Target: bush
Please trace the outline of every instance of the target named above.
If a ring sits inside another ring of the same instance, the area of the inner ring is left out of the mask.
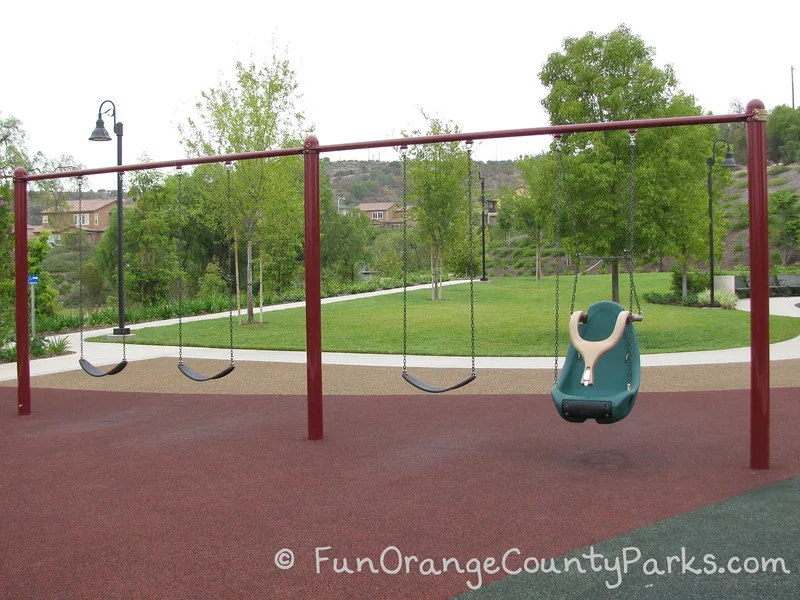
[[[681,304],[684,306],[698,306],[700,305],[698,297],[698,294],[694,293],[690,293],[686,297],[681,299]]]
[[[735,292],[728,290],[721,290],[715,294],[715,302],[719,303],[722,308],[728,310],[734,310],[738,301],[738,297]]]
[[[208,264],[200,281],[200,296],[205,297],[225,296],[228,292],[228,285],[223,275],[222,270],[216,257],[215,257]]]
[[[708,272],[687,272],[687,294],[692,295],[696,295],[710,287],[710,278]],[[680,265],[676,265],[672,268],[671,287],[671,295],[681,297],[682,295],[682,275]]]
[[[790,180],[786,178],[773,178],[775,179],[768,180],[768,187],[775,187],[782,186],[788,183],[789,183]]]
[[[653,304],[670,304],[674,302],[674,298],[672,294],[668,293],[650,292],[645,292],[643,295],[643,299],[647,302]]]
[[[707,306],[711,304],[710,289],[709,287],[701,292],[697,295],[698,303],[703,306]],[[717,296],[715,293],[715,301],[717,300]]]
[[[790,170],[790,167],[786,165],[780,165],[772,167],[767,170],[768,175],[778,175]]]

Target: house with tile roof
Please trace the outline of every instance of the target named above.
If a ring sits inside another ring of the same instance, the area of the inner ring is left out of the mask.
[[[61,242],[64,234],[78,230],[80,225],[84,238],[83,243],[94,246],[98,244],[108,228],[116,208],[116,199],[94,199],[92,200],[84,200],[80,203],[76,200],[67,201],[63,207],[41,211],[42,220],[41,227],[42,234],[47,235],[57,244]]]

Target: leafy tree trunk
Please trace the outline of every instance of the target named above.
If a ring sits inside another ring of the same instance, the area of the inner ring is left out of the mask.
[[[259,251],[259,299],[260,305],[259,322],[263,324],[263,247],[260,246]]]
[[[612,298],[613,302],[619,303],[619,262],[616,258],[615,260],[611,261],[611,270]]]
[[[687,298],[688,294],[688,267],[687,263],[681,263],[681,278],[682,294],[682,298]]]
[[[441,264],[440,245],[435,242],[432,244],[431,259],[431,274],[432,296],[432,301],[437,301],[441,299]]]
[[[252,241],[248,240],[247,245],[247,322],[248,326],[254,324],[254,309],[253,286],[252,269],[253,271],[252,258]]]
[[[542,240],[540,235],[538,235],[536,241],[536,256],[535,260],[536,282],[541,281],[541,252]]]

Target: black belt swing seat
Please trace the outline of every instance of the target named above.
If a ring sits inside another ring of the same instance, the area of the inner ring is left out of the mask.
[[[468,215],[470,270],[470,309],[471,331],[471,367],[470,374],[464,379],[452,385],[443,387],[431,385],[409,374],[407,368],[407,282],[408,260],[407,252],[408,240],[407,166],[407,146],[401,146],[401,151],[403,170],[402,181],[403,247],[403,357],[402,378],[411,385],[424,392],[437,394],[452,391],[465,386],[476,379],[475,356],[474,307],[474,269],[472,203],[472,168],[471,149],[472,141],[467,141],[468,176]]]
[[[127,366],[128,362],[126,356],[126,341],[124,332],[122,338],[123,355],[122,360],[111,368],[105,371],[92,364],[84,355],[84,302],[83,279],[83,242],[82,227],[83,223],[82,218],[82,177],[78,177],[78,213],[77,217],[78,231],[79,273],[79,331],[80,343],[79,366],[90,376],[98,378],[106,376],[112,376],[121,372]],[[124,298],[120,295],[118,298],[119,305],[124,315]]]
[[[223,378],[235,370],[233,350],[233,296],[229,293],[229,324],[230,358],[228,366],[218,372],[208,375],[204,375],[186,365],[183,359],[183,245],[182,179],[183,175],[182,169],[178,166],[178,258],[179,262],[178,295],[179,356],[178,369],[183,375],[195,382],[204,382]],[[230,178],[231,164],[226,162],[227,181],[228,239],[228,254],[229,270],[232,269],[232,248],[230,240],[231,214],[231,183]],[[232,288],[232,278],[230,276],[229,287]]]

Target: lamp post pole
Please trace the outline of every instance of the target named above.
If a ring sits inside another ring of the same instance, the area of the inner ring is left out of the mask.
[[[118,304],[119,326],[113,330],[113,335],[126,335],[130,333],[130,329],[125,326],[124,301],[124,267],[123,244],[123,174],[120,170],[117,174],[117,240],[118,262]],[[116,119],[116,109],[114,103],[110,100],[104,100],[98,110],[98,117],[95,129],[90,137],[90,141],[112,141],[105,127],[102,117],[103,114],[110,114],[114,122],[113,130],[117,137],[117,165],[122,166],[122,146],[123,124]],[[111,108],[103,112],[103,106],[110,103]]]
[[[485,179],[479,171],[479,176],[481,187],[482,225],[481,229],[482,247],[482,275],[479,281],[488,281],[486,273],[486,251],[485,238],[486,218],[485,195]]]
[[[707,158],[708,174],[707,184],[708,188],[709,241],[709,263],[710,307],[717,307],[718,305],[715,301],[714,259],[714,229],[713,206],[713,186],[712,171],[715,161],[716,147],[717,143],[725,143],[727,146],[726,156],[722,164],[725,167],[735,167],[736,165],[729,143],[724,138],[714,138],[712,145],[712,155]]]

